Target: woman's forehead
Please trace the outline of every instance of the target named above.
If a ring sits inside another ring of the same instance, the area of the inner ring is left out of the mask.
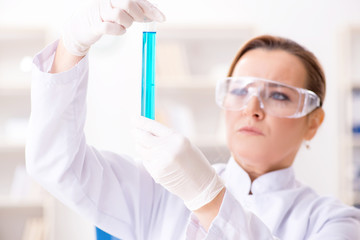
[[[283,50],[269,50],[260,48],[249,51],[243,55],[236,65],[232,76],[249,76],[267,79],[284,83],[292,86],[304,88],[306,85],[307,73],[305,68],[303,64],[299,58]]]

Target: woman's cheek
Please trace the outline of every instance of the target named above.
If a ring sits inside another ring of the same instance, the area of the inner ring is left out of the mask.
[[[286,148],[290,149],[297,148],[300,142],[301,143],[302,142],[303,124],[296,119],[281,119],[276,122],[277,123],[273,122],[271,129],[272,129],[272,140],[277,144],[273,147],[280,148]]]

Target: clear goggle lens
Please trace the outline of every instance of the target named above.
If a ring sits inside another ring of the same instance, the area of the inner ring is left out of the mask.
[[[273,116],[287,118],[298,118],[306,115],[315,109],[320,106],[320,99],[315,93],[309,90],[295,87],[274,81],[270,80],[252,77],[230,77],[218,82],[216,88],[216,101],[219,106],[227,110],[236,111],[240,111],[245,108],[252,97],[257,97],[260,103],[260,107],[268,114]]]

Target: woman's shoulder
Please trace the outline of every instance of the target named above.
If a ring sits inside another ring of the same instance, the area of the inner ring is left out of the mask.
[[[307,209],[307,214],[308,212],[310,219],[308,220],[316,219],[317,221],[322,219],[325,222],[330,219],[345,218],[354,218],[360,221],[360,210],[352,206],[346,204],[336,197],[331,195],[323,196],[320,195],[314,190],[310,187],[300,183],[298,183],[297,188],[301,193],[295,201],[297,201],[297,205],[303,205],[298,209]]]
[[[327,232],[332,232],[331,228],[337,228],[338,231],[346,229],[351,232],[358,231],[360,220],[360,210],[352,206],[348,205],[344,203],[334,196],[321,196],[309,187],[302,185],[301,187],[303,191],[301,195],[302,195],[297,204],[296,210],[297,214],[305,214],[308,224],[308,231],[312,233]]]

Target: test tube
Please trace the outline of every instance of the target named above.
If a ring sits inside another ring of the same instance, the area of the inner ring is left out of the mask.
[[[155,51],[156,36],[155,25],[154,21],[149,23],[145,23],[145,28],[143,32],[143,38],[142,61],[142,87],[141,108],[141,115],[151,119],[155,119]]]

